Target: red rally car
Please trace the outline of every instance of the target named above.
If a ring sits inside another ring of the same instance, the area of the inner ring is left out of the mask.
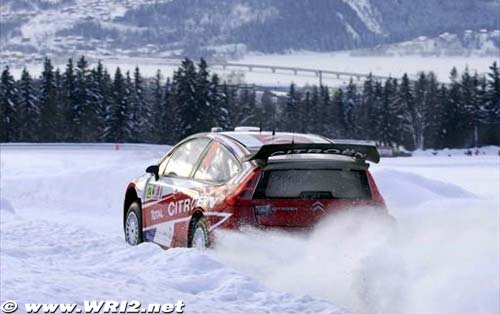
[[[214,132],[192,135],[174,146],[158,163],[147,168],[146,173],[129,184],[125,195],[123,221],[126,242],[133,246],[145,241],[155,242],[163,247],[209,247],[213,240],[213,230],[219,228],[237,229],[243,226],[253,226],[259,228],[279,228],[289,230],[300,230],[309,229],[328,214],[358,206],[371,206],[386,212],[385,203],[368,169],[367,160],[378,164],[380,157],[375,146],[353,142],[333,140],[318,135],[290,133],[263,132],[249,128],[238,128],[233,132]]]

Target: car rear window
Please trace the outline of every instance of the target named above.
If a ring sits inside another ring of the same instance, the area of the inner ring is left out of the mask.
[[[365,171],[357,170],[324,169],[284,170],[276,170],[266,171],[263,178],[256,192],[256,198],[282,198],[321,199],[370,199],[371,195]]]

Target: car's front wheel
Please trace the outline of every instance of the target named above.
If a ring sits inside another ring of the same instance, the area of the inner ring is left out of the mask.
[[[210,240],[208,227],[207,223],[203,217],[200,217],[193,225],[191,229],[190,227],[191,232],[190,236],[189,247],[200,249],[207,249],[210,245]]]
[[[125,235],[125,239],[128,244],[134,246],[140,244],[142,241],[142,223],[140,211],[140,208],[138,204],[134,202],[130,206],[127,212],[125,222],[124,229]]]

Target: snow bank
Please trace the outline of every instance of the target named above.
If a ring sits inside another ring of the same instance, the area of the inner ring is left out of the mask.
[[[384,194],[389,196],[388,204],[390,208],[414,208],[414,207],[430,201],[438,201],[444,199],[463,199],[476,198],[476,195],[468,191],[453,183],[449,183],[438,180],[428,178],[418,174],[392,169],[383,169],[376,172],[378,179],[376,184],[384,191],[388,191]]]
[[[11,214],[15,213],[14,209],[11,204],[7,199],[0,198],[0,210],[3,214],[4,212],[8,213],[12,213]]]

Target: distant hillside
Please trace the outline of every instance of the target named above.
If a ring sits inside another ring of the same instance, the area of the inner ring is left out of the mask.
[[[38,58],[44,54],[64,55],[81,53],[99,55],[153,55],[157,56],[177,54],[204,55],[221,53],[228,54],[238,54],[246,51],[279,52],[290,50],[309,50],[324,51],[374,47],[381,44],[400,42],[420,36],[436,36],[443,33],[460,34],[469,29],[473,31],[500,29],[499,21],[500,3],[494,0],[309,0],[300,1],[280,0],[62,0],[3,0],[0,5],[1,48],[4,58]]]

